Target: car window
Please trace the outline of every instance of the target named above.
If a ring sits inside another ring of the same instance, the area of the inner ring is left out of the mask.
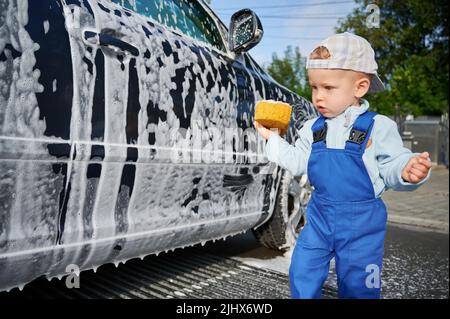
[[[226,51],[219,31],[214,21],[197,1],[187,0],[111,0],[124,7],[149,17],[171,28],[178,30],[187,35],[199,40],[210,44],[220,50]]]

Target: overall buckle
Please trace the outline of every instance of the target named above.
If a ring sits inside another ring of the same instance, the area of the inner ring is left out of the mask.
[[[327,131],[327,127],[325,124],[324,128],[321,129],[313,132],[313,143],[319,142],[323,140],[325,140]]]
[[[360,145],[363,143],[367,134],[367,132],[358,130],[352,129],[349,137],[349,141]]]

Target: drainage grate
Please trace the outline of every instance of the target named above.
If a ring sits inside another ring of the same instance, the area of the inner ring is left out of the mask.
[[[134,299],[138,298],[153,299],[181,298],[186,299],[194,298],[203,299],[238,299],[242,298],[259,299],[290,299],[289,280],[287,275],[270,270],[254,267],[229,258],[208,253],[196,247],[162,254],[158,256],[148,256],[142,260],[138,259],[133,259],[116,267],[112,264],[102,265],[95,274],[92,270],[82,272],[80,276],[80,288],[69,289],[65,285],[65,276],[62,280],[54,279],[50,282],[44,278],[36,280],[29,284],[21,291],[15,289],[9,292],[0,293],[0,297],[39,298],[47,298],[51,299],[62,298],[74,299],[83,298]],[[336,298],[336,290],[331,287],[325,287],[323,291],[324,298]]]

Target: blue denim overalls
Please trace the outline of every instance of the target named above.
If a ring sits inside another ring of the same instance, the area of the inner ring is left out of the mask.
[[[386,207],[381,199],[375,197],[373,186],[364,164],[362,157],[370,136],[376,113],[366,111],[356,119],[344,149],[334,149],[326,147],[326,122],[323,116],[319,117],[312,127],[314,139],[308,165],[308,178],[314,190],[307,209],[307,221],[298,238],[292,257],[290,269],[290,282],[292,298],[320,298],[322,286],[328,275],[330,260],[335,256],[339,298],[380,298],[381,272],[387,216]]]

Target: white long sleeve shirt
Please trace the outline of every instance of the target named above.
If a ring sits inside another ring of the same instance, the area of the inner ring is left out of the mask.
[[[403,169],[412,157],[419,155],[404,147],[395,122],[383,115],[374,116],[374,125],[370,136],[372,143],[365,151],[363,155],[363,161],[372,182],[375,196],[379,198],[386,189],[391,189],[399,191],[412,191],[427,181],[431,175],[431,169],[426,178],[417,184],[408,183],[403,180],[401,174]],[[290,144],[277,134],[272,134],[266,143],[265,153],[269,160],[276,163],[289,171],[296,177],[307,173],[307,168],[313,140],[312,126],[317,118],[306,121],[300,130],[294,146]],[[367,100],[361,99],[361,106],[350,106],[342,113],[333,118],[326,119],[327,129],[326,144],[328,148],[344,149],[354,122],[358,116],[368,110],[369,104]]]

